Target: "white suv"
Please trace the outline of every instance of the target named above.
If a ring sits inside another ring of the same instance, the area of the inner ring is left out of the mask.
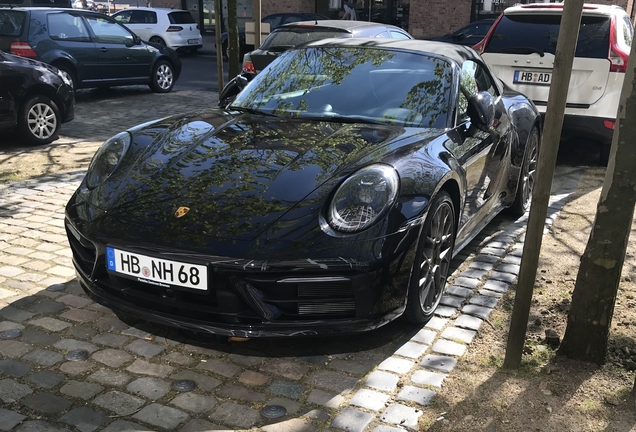
[[[607,164],[622,86],[633,36],[633,25],[627,13],[621,7],[591,4],[585,4],[584,7],[567,98],[562,139],[595,140],[600,146],[600,159],[602,164]],[[516,6],[505,9],[484,39],[474,47],[482,56],[491,69],[504,83],[532,99],[540,111],[545,114],[552,75],[557,40],[564,4],[537,3]]]
[[[202,37],[198,26],[189,11],[176,9],[160,8],[127,8],[112,15],[114,19],[128,28],[143,40],[172,48],[179,51],[193,53],[202,46]]]

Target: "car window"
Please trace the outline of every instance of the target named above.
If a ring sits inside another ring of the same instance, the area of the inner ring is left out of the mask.
[[[156,12],[143,10],[135,10],[137,11],[132,11],[132,15],[130,23],[141,24],[156,24],[158,21]]]
[[[6,10],[0,10],[0,35],[5,36],[19,36],[26,23],[26,14],[20,11]]]
[[[81,18],[67,13],[51,13],[47,15],[47,20],[49,36],[52,40],[62,40],[86,42],[91,40],[88,32],[83,23]]]
[[[411,37],[410,36],[406,34],[395,30],[391,30],[390,33],[392,38],[403,39],[411,39]]]
[[[261,22],[270,23],[270,30],[272,30],[280,26],[281,24],[282,17],[279,15],[273,15],[265,17]]]
[[[460,80],[460,86],[458,108],[458,119],[463,122],[468,119],[467,110],[469,97],[481,91],[486,91],[494,97],[499,96],[493,80],[484,66],[476,62],[467,59],[462,65]]]
[[[129,11],[124,11],[120,12],[113,16],[114,19],[119,22],[125,24],[131,23],[132,21],[132,11],[128,10]]]
[[[190,12],[186,11],[177,11],[173,12],[169,12],[168,16],[171,24],[194,24],[195,22]],[[156,18],[155,21],[156,23]]]
[[[375,35],[375,37],[388,38],[390,37],[389,33],[385,31],[383,31]]]
[[[628,16],[624,16],[623,31],[624,39],[626,44],[631,47],[632,42],[633,38],[633,26],[629,17]]]
[[[87,18],[88,23],[96,37],[97,42],[103,43],[122,44],[130,43],[134,39],[132,34],[118,23],[105,18],[91,16]]]
[[[341,37],[349,33],[345,31],[336,29],[310,28],[302,28],[281,28],[270,34],[261,46],[261,49],[286,48],[293,47],[299,44],[334,37]]]
[[[497,53],[514,53],[520,50],[535,50],[545,53],[555,53],[561,18],[561,15],[549,15],[532,14],[528,15],[504,15],[497,26],[484,52]],[[585,58],[608,58],[610,21],[609,17],[593,16],[582,16],[575,56]]]

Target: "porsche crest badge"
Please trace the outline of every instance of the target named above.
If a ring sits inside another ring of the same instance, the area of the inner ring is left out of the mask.
[[[175,211],[175,214],[174,214],[176,218],[180,218],[184,216],[188,213],[190,209],[189,207],[181,206]]]

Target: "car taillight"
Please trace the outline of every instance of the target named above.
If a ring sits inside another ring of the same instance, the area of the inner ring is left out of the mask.
[[[167,30],[165,31],[170,32],[179,32],[183,30],[183,27],[179,26],[169,26]]]
[[[37,58],[38,56],[37,54],[27,42],[12,42],[10,46],[10,53],[15,55],[24,57]]]
[[[484,38],[484,39],[472,47],[479,55],[483,54],[489,41],[494,33],[496,27],[503,17],[503,13],[499,15],[499,16],[493,24]]]
[[[255,66],[254,65],[249,54],[245,54],[243,61],[242,70],[245,73],[256,74]]]
[[[607,119],[603,121],[603,124],[605,128],[614,130],[615,128],[616,121],[614,120],[609,120]]]
[[[618,46],[617,37],[617,18],[614,14],[611,19],[610,36],[610,45],[608,58],[610,62],[610,72],[626,73],[629,56],[629,53],[625,52],[622,48]]]

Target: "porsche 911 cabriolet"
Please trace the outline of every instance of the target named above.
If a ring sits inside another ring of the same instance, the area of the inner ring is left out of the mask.
[[[432,317],[444,291],[452,257],[503,209],[522,215],[528,208],[536,173],[541,121],[536,108],[526,97],[502,85],[472,49],[435,41],[376,39],[327,39],[285,52],[244,88],[231,106],[172,116],[131,128],[108,139],[94,155],[84,179],[66,207],[65,223],[78,279],[89,297],[121,314],[201,333],[243,337],[298,336],[352,333],[374,329],[402,315],[420,325]]]

